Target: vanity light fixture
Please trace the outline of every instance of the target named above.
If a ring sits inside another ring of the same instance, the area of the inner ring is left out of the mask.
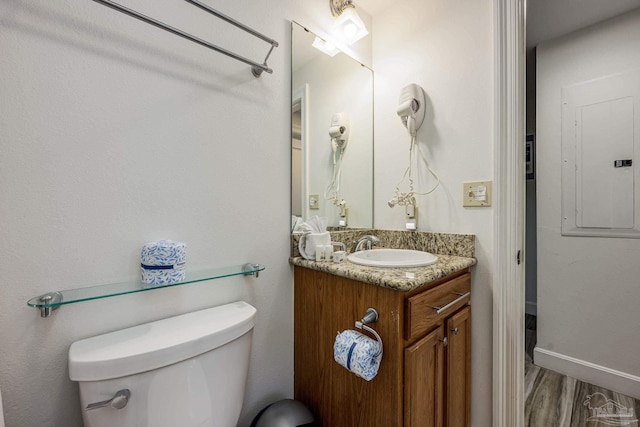
[[[329,0],[331,12],[336,19],[333,25],[333,31],[334,35],[345,41],[349,46],[367,35],[368,31],[364,23],[357,13],[355,6],[351,0]]]
[[[312,44],[313,47],[328,55],[332,57],[341,51],[332,43],[324,40],[316,36],[314,41]]]

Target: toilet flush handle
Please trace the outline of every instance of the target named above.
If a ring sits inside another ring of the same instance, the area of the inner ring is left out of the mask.
[[[110,399],[103,401],[89,404],[84,410],[91,410],[106,407],[108,406],[112,408],[120,410],[124,408],[128,403],[131,393],[129,389],[124,389],[117,391],[115,395]]]

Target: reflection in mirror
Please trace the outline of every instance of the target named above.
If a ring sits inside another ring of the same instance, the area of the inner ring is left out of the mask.
[[[373,71],[345,54],[333,51],[333,57],[311,45],[322,41],[297,23],[292,23],[292,185],[291,192],[292,214],[292,226],[316,215],[329,218],[328,225],[334,227],[373,228]]]

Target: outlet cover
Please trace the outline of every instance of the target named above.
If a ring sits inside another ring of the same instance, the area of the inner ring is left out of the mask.
[[[463,207],[486,207],[491,206],[492,190],[492,181],[480,181],[478,182],[471,182],[463,183]]]

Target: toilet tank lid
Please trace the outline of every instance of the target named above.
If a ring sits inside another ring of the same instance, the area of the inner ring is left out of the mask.
[[[191,358],[221,346],[243,335],[255,326],[256,309],[245,301],[237,302],[156,321],[74,342],[69,349],[69,376],[72,381],[98,381],[131,375],[159,368]]]

